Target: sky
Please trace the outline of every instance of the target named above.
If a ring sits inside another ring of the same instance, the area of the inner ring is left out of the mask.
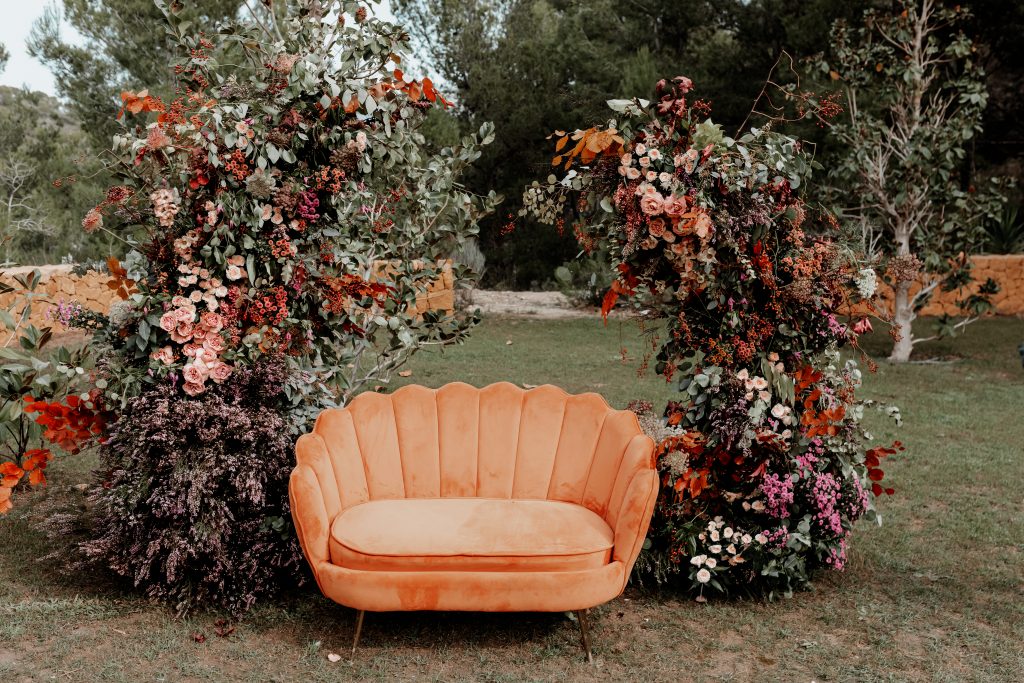
[[[26,85],[31,89],[55,95],[56,91],[53,76],[41,63],[29,56],[25,44],[30,32],[32,24],[44,11],[50,0],[0,0],[0,43],[4,44],[10,54],[10,59],[4,72],[0,74],[0,85],[19,87]],[[393,19],[390,7],[390,0],[383,0],[375,9],[375,13],[382,19]],[[81,40],[80,36],[66,24],[62,30],[63,34],[73,40]]]
[[[48,3],[43,0],[0,0],[0,42],[5,45],[11,56],[6,69],[0,76],[0,84],[17,87],[27,85],[30,89],[55,94],[55,88],[52,75],[42,64],[28,55],[25,44],[29,34],[33,21],[41,15]],[[68,26],[62,30],[69,37],[78,36]]]

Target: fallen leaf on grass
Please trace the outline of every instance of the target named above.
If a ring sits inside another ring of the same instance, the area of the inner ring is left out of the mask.
[[[522,386],[526,389],[532,389],[537,388],[538,385],[533,384],[523,383]]]
[[[507,340],[506,343],[506,345],[511,345],[513,344],[512,340]]]
[[[397,372],[400,377],[408,377],[412,376],[413,372],[412,370],[404,370],[404,371]]]
[[[333,652],[329,652],[326,656],[330,662],[335,663],[341,660],[341,656]]]
[[[225,638],[231,635],[235,631],[235,627],[229,624],[226,620],[218,619],[215,623],[215,633],[218,637]]]
[[[201,644],[205,642],[206,638],[205,634],[198,632],[192,634],[192,639],[197,643]]]

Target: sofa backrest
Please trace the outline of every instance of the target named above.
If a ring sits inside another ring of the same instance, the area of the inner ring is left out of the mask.
[[[459,382],[435,389],[412,385],[389,394],[363,393],[343,408],[326,410],[318,419],[312,433],[302,437],[296,447],[301,462],[304,449],[328,452],[333,472],[317,474],[338,481],[338,499],[325,504],[343,509],[369,500],[414,497],[469,497],[547,499],[580,503],[604,517],[614,498],[625,492],[613,491],[622,462],[633,440],[647,440],[633,412],[612,409],[598,393],[571,395],[551,385],[526,390],[504,381],[481,389]]]

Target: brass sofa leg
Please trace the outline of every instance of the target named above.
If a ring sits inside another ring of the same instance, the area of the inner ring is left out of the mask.
[[[581,631],[581,642],[589,663],[593,665],[593,659],[591,649],[590,650],[587,616],[587,610],[576,610],[575,612]]]
[[[352,646],[351,656],[354,657],[360,638],[365,614],[365,610],[359,610],[357,617],[355,633]]]

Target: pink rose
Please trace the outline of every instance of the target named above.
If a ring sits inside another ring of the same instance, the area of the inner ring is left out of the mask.
[[[224,339],[218,334],[211,333],[207,337],[204,342],[203,346],[205,350],[211,353],[215,356],[223,352],[226,346]]]
[[[646,215],[654,216],[662,213],[664,200],[660,193],[659,192],[645,193],[640,202],[640,208]]]
[[[195,383],[186,382],[183,386],[183,390],[187,395],[192,396],[196,396],[205,392],[206,389],[204,385]]]
[[[186,365],[182,372],[184,378],[187,383],[202,384],[205,380],[208,373],[200,364],[194,362]]]
[[[171,333],[171,337],[174,342],[181,344],[191,341],[193,332],[193,324],[190,322],[180,322],[175,329]]]
[[[639,178],[641,174],[640,170],[634,167],[627,168],[626,175],[627,179],[631,180],[635,180]]]
[[[672,195],[665,199],[663,207],[665,214],[672,218],[678,218],[687,211],[688,207],[687,197]]]
[[[236,265],[230,265],[226,270],[226,275],[227,279],[233,281],[241,279],[244,275],[243,271]]]
[[[201,342],[205,339],[210,332],[208,328],[201,323],[195,326],[192,336],[194,340]]]
[[[210,371],[210,377],[214,382],[219,384],[228,379],[233,370],[232,366],[222,362],[219,362],[214,365]]]
[[[200,351],[204,348],[201,345],[193,343],[189,343],[185,344],[182,350],[185,356],[192,358],[195,358]]]
[[[163,314],[160,319],[160,328],[169,333],[173,332],[178,323],[177,313],[173,311],[168,312]]]
[[[195,316],[195,308],[190,304],[189,306],[177,309],[175,312],[179,323],[193,323]]]
[[[165,346],[151,353],[150,358],[155,361],[161,362],[166,365],[171,365],[174,361],[174,353],[170,346]]]
[[[224,326],[224,320],[222,315],[211,312],[206,312],[201,315],[201,323],[207,327],[212,333],[220,332]]]

